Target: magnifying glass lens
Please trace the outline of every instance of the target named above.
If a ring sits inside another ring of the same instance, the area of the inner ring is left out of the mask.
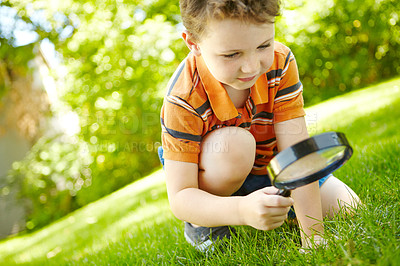
[[[343,159],[346,155],[346,146],[336,146],[316,151],[305,156],[297,160],[283,169],[275,179],[275,183],[284,183],[304,178],[319,172],[323,170],[333,164]]]
[[[269,177],[273,185],[283,191],[295,189],[300,186],[306,185],[316,181],[332,173],[344,164],[351,156],[353,151],[344,134],[339,132],[326,132],[301,141],[279,152],[270,162],[267,167]]]

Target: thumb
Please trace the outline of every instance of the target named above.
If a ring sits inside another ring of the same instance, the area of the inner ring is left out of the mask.
[[[269,187],[265,187],[259,190],[265,193],[265,194],[272,195],[276,195],[278,192],[280,190],[272,186],[267,186]]]

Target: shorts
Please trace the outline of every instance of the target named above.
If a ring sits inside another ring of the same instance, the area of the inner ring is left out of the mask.
[[[268,186],[272,186],[270,179],[267,175],[255,175],[250,173],[243,184],[232,196],[244,196],[249,194],[257,190]],[[160,147],[158,149],[158,153],[160,161],[164,167],[163,149],[164,148]],[[323,186],[321,185],[333,174],[330,174],[318,180],[319,184],[319,187]],[[294,210],[290,209],[288,216],[291,218],[295,218]]]

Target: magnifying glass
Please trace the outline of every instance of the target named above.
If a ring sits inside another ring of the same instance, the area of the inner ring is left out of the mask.
[[[316,181],[332,173],[344,164],[352,155],[353,151],[344,134],[339,132],[326,132],[309,138],[279,152],[270,162],[267,168],[272,184],[280,190],[278,194],[286,197],[290,196],[291,190],[296,188]]]

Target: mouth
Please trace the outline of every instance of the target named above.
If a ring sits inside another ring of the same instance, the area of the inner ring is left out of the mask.
[[[248,82],[253,80],[254,78],[255,80],[256,75],[253,76],[244,78],[239,78],[237,79],[243,82]]]

